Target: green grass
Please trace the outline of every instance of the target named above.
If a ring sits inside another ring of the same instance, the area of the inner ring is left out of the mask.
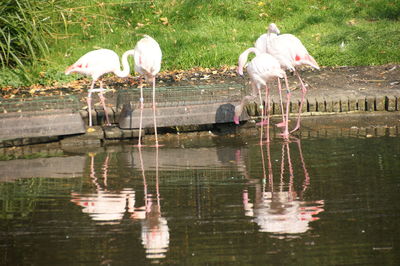
[[[194,67],[217,67],[225,65],[235,65],[239,54],[246,48],[252,46],[257,37],[264,32],[267,25],[271,22],[275,22],[283,33],[291,33],[300,38],[310,52],[322,66],[365,65],[375,65],[400,62],[400,1],[374,0],[274,0],[263,1],[245,0],[167,0],[149,1],[119,0],[89,0],[77,1],[69,0],[47,1],[45,6],[42,1],[26,0],[8,0],[8,2],[19,2],[21,6],[31,6],[29,11],[14,8],[13,14],[0,3],[0,10],[4,15],[0,23],[0,86],[12,86],[29,85],[33,83],[50,84],[55,81],[66,82],[77,77],[63,75],[64,69],[88,51],[99,48],[110,48],[121,54],[126,50],[132,49],[143,34],[151,35],[159,42],[163,52],[163,61],[162,70],[187,69]],[[27,23],[21,29],[21,23],[15,19],[16,14],[25,14]],[[13,21],[13,25],[19,29],[7,30],[3,21]],[[40,22],[41,26],[37,29],[32,27]],[[15,53],[11,47],[18,47]]]

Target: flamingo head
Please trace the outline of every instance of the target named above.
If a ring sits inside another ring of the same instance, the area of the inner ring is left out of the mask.
[[[278,35],[280,34],[280,30],[278,28],[275,23],[270,23],[268,27],[268,32],[270,33],[274,33]]]
[[[237,126],[240,122],[239,121],[239,116],[235,115],[234,116],[234,122]]]
[[[234,115],[233,119],[235,124],[238,125],[240,122],[240,116],[243,110],[243,106],[241,105],[237,105],[236,107],[235,105]]]
[[[71,66],[67,67],[64,73],[66,74],[64,75],[69,75],[71,72],[73,68],[72,64]]]

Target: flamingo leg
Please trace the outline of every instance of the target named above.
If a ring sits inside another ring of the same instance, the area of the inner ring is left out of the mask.
[[[270,103],[270,95],[268,86],[266,84],[265,88],[266,92],[265,98],[266,106],[265,111],[266,115],[267,131],[266,136],[267,134],[267,139],[266,141],[267,143],[270,142],[270,110],[271,112]]]
[[[282,92],[282,88],[280,78],[277,78],[278,83],[278,87],[280,99],[280,103],[282,118],[282,122],[276,125],[279,127],[284,127],[285,125],[285,116],[283,110],[284,110],[283,103]]]
[[[105,102],[105,97],[102,90],[103,90],[102,83],[102,81],[100,81],[100,92],[98,94],[100,101],[103,107],[106,119],[106,125],[111,125],[109,120],[108,113]]]
[[[92,109],[91,105],[92,101],[92,90],[94,89],[95,81],[97,80],[93,80],[89,90],[88,89],[88,94],[87,101],[88,107],[89,123],[89,127],[92,127],[93,126],[92,121]]]
[[[256,85],[258,92],[260,102],[261,114],[261,125],[263,124],[264,118],[264,107],[263,105],[261,92],[260,87],[257,85]],[[261,126],[260,135],[260,144],[262,144],[263,130],[263,126]]]
[[[300,128],[301,114],[302,109],[305,98],[305,97],[307,90],[298,72],[296,70],[295,72],[300,82],[302,91],[302,96],[300,104],[299,109],[297,120],[297,121],[295,128],[289,133],[291,133],[299,129]]]
[[[265,87],[266,91],[265,98],[265,103],[263,111],[264,116],[264,119],[260,122],[256,124],[261,126],[268,125],[269,127],[269,117],[267,113],[270,111],[269,108],[268,106],[267,108],[267,104],[269,104],[268,100],[269,98],[269,89],[267,85],[266,83]],[[260,97],[261,104],[262,104],[262,101]],[[266,141],[269,141],[269,137],[268,140]],[[266,116],[267,119],[265,119]]]
[[[153,90],[152,94],[152,98],[153,104],[152,102],[153,108],[153,120],[154,124],[155,138],[155,146],[158,147],[159,147],[157,131],[156,116],[156,109],[155,92],[155,76],[152,77]]]
[[[282,134],[282,135],[286,141],[287,139],[288,141],[289,137],[288,123],[289,121],[288,117],[289,115],[290,101],[291,93],[289,88],[288,81],[286,74],[285,73],[284,79],[285,77],[285,83],[287,92],[286,99],[286,108],[285,117],[283,123],[284,121],[284,130]],[[282,106],[283,108],[283,104],[282,102]],[[282,112],[283,114],[283,111]]]
[[[140,79],[140,86],[139,84],[140,90],[140,100],[139,98],[140,104],[140,115],[139,128],[138,145],[137,145],[139,148],[143,146],[141,143],[142,124],[143,115],[144,103],[143,92],[143,88],[142,84],[143,82],[141,77]]]

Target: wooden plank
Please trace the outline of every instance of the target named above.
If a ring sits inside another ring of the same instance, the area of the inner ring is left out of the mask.
[[[160,107],[156,109],[157,127],[168,127],[188,125],[199,125],[221,123],[229,123],[233,122],[233,119],[235,106],[239,104],[238,102],[234,103],[219,103],[196,105],[182,105],[174,107]],[[122,109],[119,120],[119,127],[125,129],[139,128],[140,109],[133,109],[129,104],[125,104]],[[153,112],[152,108],[145,108],[143,111],[143,128],[153,128]],[[245,120],[249,119],[248,115],[244,111],[240,119],[241,120]]]
[[[81,116],[78,112],[74,113],[58,110],[51,110],[53,111],[39,112],[26,112],[2,114],[0,116],[0,141],[21,138],[29,138],[49,136],[71,135],[76,134],[85,133],[85,126]]]

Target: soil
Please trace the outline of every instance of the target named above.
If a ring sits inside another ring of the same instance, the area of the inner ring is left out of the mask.
[[[387,64],[389,65],[371,66],[343,67],[324,67],[320,70],[315,70],[307,68],[299,71],[308,88],[307,97],[312,98],[322,97],[327,98],[335,98],[340,97],[355,98],[371,96],[400,96],[400,64]],[[235,67],[223,67],[218,69],[196,68],[186,71],[181,70],[161,72],[157,77],[157,86],[170,86],[174,87],[178,86],[211,84],[226,83],[237,83],[249,86],[248,76],[242,77],[237,75]],[[81,99],[82,106],[86,106],[87,89],[91,81],[87,78],[82,78],[62,86],[57,85],[51,86],[47,86],[34,85],[28,88],[4,88],[0,89],[0,96],[5,99],[19,97],[31,97],[53,95],[76,95]],[[103,78],[103,82],[111,90],[106,93],[107,101],[107,105],[111,106],[115,106],[116,95],[119,90],[126,90],[130,88],[135,88],[139,85],[140,77],[129,77],[123,80],[110,75]],[[288,74],[290,87],[293,91],[292,95],[293,99],[299,98],[301,94],[297,77],[292,74]],[[272,89],[273,98],[277,96],[277,89]],[[270,85],[275,88],[277,84],[274,82]]]

